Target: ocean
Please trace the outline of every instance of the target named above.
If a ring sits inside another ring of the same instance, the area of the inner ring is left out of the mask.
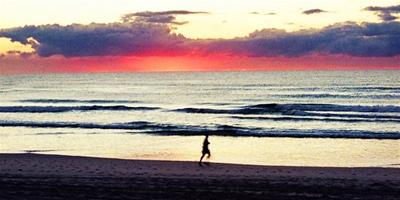
[[[339,166],[357,166],[398,165],[400,159],[400,71],[288,71],[248,72],[201,72],[69,74],[0,75],[0,152],[32,152],[145,159],[196,160],[200,151],[203,135],[209,134],[214,161],[257,164]]]

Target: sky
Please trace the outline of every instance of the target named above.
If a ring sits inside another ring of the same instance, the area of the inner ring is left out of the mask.
[[[234,0],[195,0],[191,1],[173,0],[57,0],[0,0],[0,74],[39,73],[60,73],[163,71],[219,71],[242,70],[307,70],[400,69],[400,3],[396,0],[251,0],[244,1]]]

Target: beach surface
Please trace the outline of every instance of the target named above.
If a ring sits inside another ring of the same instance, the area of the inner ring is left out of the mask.
[[[55,155],[35,154],[0,154],[0,199],[142,199],[397,199],[400,195],[400,168],[351,168],[264,166],[214,163],[200,167],[197,162],[176,161],[131,160]]]

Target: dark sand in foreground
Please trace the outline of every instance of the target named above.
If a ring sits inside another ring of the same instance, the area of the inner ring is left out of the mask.
[[[400,168],[345,168],[303,167],[263,166],[226,164],[213,163],[209,166],[199,167],[196,162],[165,161],[130,160],[34,154],[0,154],[0,200],[25,199],[180,199],[400,199]]]

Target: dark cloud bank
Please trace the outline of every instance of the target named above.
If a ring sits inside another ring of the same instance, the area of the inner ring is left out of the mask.
[[[173,11],[152,12],[148,11],[144,12],[131,13],[123,15],[121,18],[122,22],[127,23],[125,22],[130,22],[137,21],[135,22],[155,23],[171,24],[178,25],[182,25],[188,23],[186,22],[182,22],[176,21],[176,15],[183,15],[204,14],[208,14],[208,12],[198,12],[182,10],[171,10]]]
[[[399,18],[393,15],[395,14],[399,14],[400,12],[400,5],[398,5],[394,6],[383,7],[375,6],[370,6],[365,8],[365,10],[370,11],[376,12],[376,14],[382,19],[380,20],[387,21],[392,21],[397,19]]]
[[[144,55],[142,54],[152,53],[156,50],[162,52],[170,52],[170,47],[175,47],[174,51],[182,50],[180,46],[185,42],[185,38],[181,35],[173,34],[168,26],[164,25],[156,25],[140,23],[124,23],[94,24],[86,25],[74,24],[66,26],[55,25],[27,26],[19,28],[9,29],[0,31],[0,36],[9,38],[13,41],[17,41],[23,44],[31,44],[39,56],[45,57],[55,55],[62,55],[68,57],[91,56],[124,55],[133,54]]]
[[[322,13],[327,12],[327,11],[320,9],[308,9],[310,10],[306,10],[301,13],[308,15]]]
[[[400,55],[400,23],[395,21],[378,23],[364,23],[360,24],[348,22],[333,25],[320,29],[312,29],[290,32],[279,29],[265,29],[253,32],[246,37],[232,39],[194,40],[172,32],[171,27],[180,23],[175,20],[175,15],[188,14],[205,14],[205,12],[175,11],[168,11],[164,12],[145,12],[128,14],[122,17],[122,22],[103,24],[94,23],[88,25],[74,24],[66,26],[56,25],[28,26],[0,30],[0,37],[5,37],[26,44],[32,45],[37,55],[44,57],[55,55],[62,55],[66,57],[99,56],[140,55],[181,55],[194,53],[207,54],[212,54],[216,53],[265,57],[276,56],[296,57],[311,54],[337,54],[364,57],[388,57]]]

